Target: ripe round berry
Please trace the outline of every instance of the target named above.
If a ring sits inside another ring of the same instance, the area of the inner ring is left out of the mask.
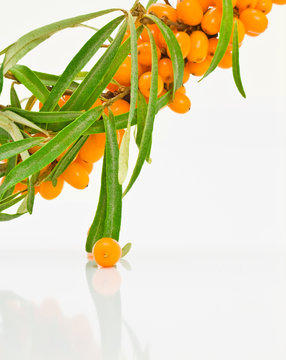
[[[87,140],[84,144],[79,152],[79,155],[81,159],[85,161],[90,163],[94,163],[102,158],[105,148],[105,133],[102,133],[98,134],[94,134],[89,136]]]
[[[16,184],[14,190],[13,189],[13,194],[20,192],[22,192],[27,190],[27,184],[24,184],[20,182]]]
[[[175,9],[171,6],[166,4],[155,3],[150,6],[148,10],[148,13],[151,13],[155,15],[159,18],[161,19],[164,17],[165,17],[174,22],[178,21],[177,20],[177,13]]]
[[[278,5],[282,5],[286,4],[286,0],[272,0],[273,3]]]
[[[124,86],[130,86],[131,82],[132,65],[131,56],[129,55],[124,61],[121,65],[118,70],[114,76],[114,79],[119,83]],[[143,72],[142,65],[138,64],[138,71],[139,77]]]
[[[139,88],[141,92],[145,97],[149,97],[150,96],[151,82],[152,75],[151,72],[145,72],[139,79]],[[157,95],[159,96],[162,92],[164,87],[164,83],[160,75],[158,77],[158,91]]]
[[[75,162],[82,166],[87,172],[89,175],[92,172],[93,168],[93,163],[89,163],[83,160],[78,156]]]
[[[174,80],[174,76],[172,62],[169,58],[164,58],[160,60],[158,66],[159,74],[163,80],[164,83],[169,84],[173,82]]]
[[[156,43],[157,44],[159,40],[158,39],[160,31],[157,25],[155,24],[150,24],[152,25],[147,25],[147,26],[151,32],[153,36]],[[146,28],[145,27],[141,35],[141,38],[143,42],[147,42],[150,41],[149,34]]]
[[[250,8],[255,8],[257,1],[258,0],[237,0],[237,2],[236,6],[240,11]]]
[[[203,31],[209,35],[214,35],[218,33],[220,29],[221,22],[222,16],[222,10],[218,8],[210,8],[204,15],[201,24]]]
[[[142,44],[138,45],[138,63],[145,66],[151,66],[152,64],[152,53],[151,46],[150,42],[143,42]],[[161,57],[161,52],[159,48],[157,46],[157,54],[159,60]]]
[[[232,67],[232,52],[228,50],[227,50],[222,59],[218,65],[220,68],[227,69]]]
[[[259,10],[253,9],[245,9],[240,15],[240,19],[243,23],[245,27],[246,34],[250,36],[257,36],[266,30],[266,29],[268,25],[268,20],[265,14]]]
[[[128,113],[130,109],[130,104],[126,101],[122,99],[117,99],[110,107],[110,109],[114,115],[115,116],[120,115],[126,113]]]
[[[215,53],[217,47],[218,41],[218,39],[216,38],[210,38],[208,41],[208,52],[207,59],[209,59],[211,61]]]
[[[184,68],[183,80],[183,84],[187,83],[189,80],[190,76],[190,72],[188,67],[187,64],[186,64]]]
[[[107,88],[109,91],[114,92],[118,91],[119,87],[119,86],[113,83],[109,83],[107,86]]]
[[[167,106],[172,110],[177,113],[183,114],[188,112],[189,111],[191,107],[191,103],[189,98],[184,94],[181,94],[183,93],[177,91],[175,94],[174,100]]]
[[[259,10],[265,14],[271,13],[270,12],[272,8],[272,0],[258,0],[258,1],[255,8],[258,10]]]
[[[187,33],[183,32],[177,32],[175,35],[176,38],[179,44],[184,59],[187,57],[190,51],[191,44],[190,40],[190,36]],[[171,55],[169,51],[169,49],[167,49],[168,56],[171,57]]]
[[[203,11],[204,14],[212,4],[211,5],[212,1],[210,0],[198,0],[199,3]]]
[[[120,259],[122,253],[121,248],[117,241],[111,238],[103,238],[99,240],[98,240],[93,247],[92,252],[95,260],[97,264],[103,267],[111,267],[115,265]]]
[[[209,46],[208,38],[204,32],[200,31],[194,31],[190,36],[191,44],[190,51],[188,55],[188,59],[190,62],[194,62],[199,63],[205,60],[206,57],[208,52],[208,44]]]
[[[51,181],[47,181],[40,184],[39,188],[39,192],[42,197],[47,200],[51,200],[59,196],[62,191],[64,185],[64,181],[62,177],[58,177],[56,186],[53,186],[52,182]]]
[[[196,76],[201,76],[205,74],[205,73],[208,69],[211,62],[208,58],[203,61],[204,62],[198,63],[189,62],[188,64],[187,64],[189,72],[193,75]]]
[[[184,23],[192,26],[200,24],[201,21],[203,17],[203,11],[201,6],[198,0],[182,0],[184,1],[178,3],[177,6],[177,11],[178,19],[179,19]]]
[[[177,91],[177,93],[186,94],[186,88],[183,86],[181,86]]]
[[[79,163],[75,162],[72,162],[63,173],[62,176],[65,181],[73,187],[77,189],[84,189],[88,186],[89,182],[89,177],[88,173]]]

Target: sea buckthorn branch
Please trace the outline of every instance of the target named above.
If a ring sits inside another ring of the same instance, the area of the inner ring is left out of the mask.
[[[45,199],[51,200],[59,196],[66,182],[77,189],[84,189],[88,186],[90,174],[95,163],[103,158],[100,196],[95,216],[87,238],[86,250],[98,259],[98,251],[103,251],[103,259],[99,260],[103,266],[111,265],[120,258],[121,251],[118,242],[121,222],[122,186],[127,176],[131,125],[136,127],[136,143],[139,150],[137,160],[123,195],[131,189],[140,173],[145,162],[150,162],[155,116],[162,107],[166,106],[178,113],[186,113],[192,107],[184,86],[192,74],[203,79],[217,68],[232,68],[234,81],[241,95],[246,97],[240,75],[239,58],[239,49],[246,35],[254,37],[264,32],[268,26],[267,14],[271,11],[272,3],[284,4],[286,0],[178,0],[175,8],[167,0],[162,3],[150,0],[146,7],[136,0],[131,10],[111,9],[71,18],[42,27],[27,34],[0,52],[4,57],[0,69],[0,91],[4,81],[11,80],[9,106],[0,105],[0,144],[0,177],[2,181],[0,188],[0,221],[8,221],[33,211],[35,194],[39,193]],[[72,59],[62,74],[56,75],[33,71],[26,66],[18,64],[22,57],[56,32],[66,28],[88,27],[96,31]],[[83,22],[120,10],[121,15],[116,17],[99,30]],[[90,71],[84,71],[84,67],[102,48],[106,49]],[[26,103],[20,100],[15,85],[24,86],[30,93]],[[20,208],[14,213],[3,212],[20,203]],[[39,99],[39,112],[34,108]]]

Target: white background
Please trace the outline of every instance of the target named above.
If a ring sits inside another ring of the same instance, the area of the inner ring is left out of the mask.
[[[173,359],[178,356],[182,359],[285,359],[286,311],[286,235],[285,217],[286,213],[286,42],[286,7],[275,6],[269,16],[269,26],[266,32],[258,38],[246,38],[241,49],[241,73],[247,95],[246,101],[238,94],[232,79],[231,70],[218,70],[198,85],[196,78],[191,78],[186,88],[193,105],[189,114],[178,115],[165,108],[157,117],[153,139],[152,166],[146,164],[139,179],[124,200],[121,244],[132,241],[133,249],[128,259],[133,270],[127,272],[121,264],[118,268],[122,281],[121,291],[123,314],[144,346],[148,344],[151,359]],[[100,180],[101,163],[96,165],[88,190],[78,191],[67,186],[59,198],[50,202],[37,198],[33,217],[25,216],[10,223],[1,223],[0,238],[1,290],[10,290],[36,304],[50,297],[58,302],[66,316],[81,314],[90,319],[94,336],[100,344],[99,330],[92,302],[87,291],[84,274],[84,247],[86,234],[95,212]],[[57,20],[120,5],[117,1],[108,0],[104,2],[85,0],[78,2],[52,0],[48,2],[11,0],[1,7],[6,16],[0,21],[1,49],[8,45],[24,33],[37,27]],[[35,70],[60,73],[74,54],[92,34],[88,29],[71,29],[56,35],[20,61]],[[133,359],[129,342],[124,337],[123,346],[127,359]],[[130,1],[122,0],[120,6],[127,9],[131,5]],[[106,22],[106,18],[92,22],[96,27]],[[1,104],[9,102],[7,92],[1,98]],[[134,164],[137,149],[132,147],[132,160]],[[56,346],[51,345],[51,354],[56,357]],[[97,358],[94,351],[85,358]]]

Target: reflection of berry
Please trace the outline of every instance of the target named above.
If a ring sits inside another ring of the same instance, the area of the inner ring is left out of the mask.
[[[95,260],[97,264],[103,267],[111,267],[115,265],[119,260],[121,257],[121,248],[117,241],[111,238],[102,238],[96,242],[92,250],[93,255]]]
[[[121,283],[121,279],[119,271],[114,267],[110,267],[112,268],[100,268],[96,270],[92,279],[92,285],[94,290],[99,294],[105,296],[109,296],[113,295],[119,291],[120,289]]]

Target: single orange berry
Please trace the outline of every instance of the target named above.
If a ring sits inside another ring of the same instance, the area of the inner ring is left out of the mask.
[[[61,107],[63,106],[70,97],[71,96],[67,96],[65,95],[58,101],[58,105]],[[43,103],[41,102],[39,102],[39,110],[41,110],[43,106]]]
[[[130,86],[131,82],[132,64],[131,56],[129,55],[124,61],[121,65],[118,70],[114,76],[114,79],[119,83],[124,86]],[[139,77],[143,72],[142,65],[138,64],[138,71]]]
[[[143,42],[142,44],[138,45],[138,63],[145,66],[151,66],[152,64],[152,53],[151,46],[150,42]],[[159,60],[161,57],[161,52],[158,46],[157,49],[157,55]]]
[[[197,76],[201,76],[205,74],[208,69],[210,65],[211,62],[208,58],[203,61],[204,62],[198,63],[189,62],[188,65],[187,63],[188,69],[192,75]]]
[[[218,39],[216,38],[210,38],[208,41],[208,52],[207,59],[209,59],[211,61],[215,53],[217,47],[218,41]]]
[[[189,98],[184,94],[181,94],[183,93],[177,91],[173,100],[168,106],[170,109],[177,113],[183,114],[188,112],[189,111],[191,107],[191,103]]]
[[[237,22],[238,38],[238,43],[241,44],[244,39],[245,35],[245,27],[243,23],[240,19],[234,17],[233,24],[232,32],[230,40],[230,44],[232,44],[233,40],[233,34],[235,23],[236,22]]]
[[[265,14],[271,13],[270,12],[272,8],[272,0],[258,0],[258,1],[255,8],[258,10],[259,10]],[[286,1],[285,2],[286,4]]]
[[[92,172],[93,168],[93,163],[89,163],[83,160],[78,156],[75,162],[82,166],[87,172],[89,175]]]
[[[183,58],[186,58],[188,55],[190,51],[191,44],[190,37],[187,33],[183,32],[177,32],[175,35],[176,38],[179,44],[180,48],[182,52]],[[169,51],[169,49],[167,49],[168,56],[171,57],[171,55]]]
[[[208,49],[209,43],[208,38],[204,32],[200,31],[194,31],[190,36],[191,44],[190,51],[188,55],[188,59],[189,61],[199,63],[204,61],[208,53]]]
[[[164,17],[174,22],[178,21],[177,20],[177,13],[175,9],[171,6],[166,4],[155,3],[150,6],[148,10],[148,13],[156,15],[157,17],[161,19]]]
[[[250,8],[255,8],[257,1],[258,0],[237,0],[236,6],[240,11]]]
[[[121,248],[117,241],[111,238],[103,238],[99,240],[98,240],[93,247],[92,252],[95,260],[97,264],[103,267],[111,267],[115,265],[120,259],[122,254]]]
[[[214,35],[218,33],[220,29],[221,22],[222,16],[222,10],[218,8],[210,8],[204,15],[201,24],[201,26],[204,32],[209,35]]]
[[[177,6],[177,11],[178,19],[179,19],[184,23],[192,26],[200,24],[202,20],[203,16],[203,12],[202,8],[200,4],[197,0],[182,0],[184,1],[178,3]]]
[[[169,84],[173,82],[174,81],[174,77],[172,61],[168,58],[164,58],[160,60],[158,66],[159,74],[163,80],[164,83]]]
[[[211,5],[211,1],[209,0],[198,0],[199,3],[203,11],[203,13],[205,13]]]
[[[110,109],[115,116],[120,115],[126,113],[128,113],[130,109],[130,104],[126,101],[122,99],[120,99],[116,101],[110,106]],[[107,112],[107,109],[106,110]]]
[[[24,184],[20,182],[16,184],[14,190],[13,189],[13,194],[20,192],[26,191],[27,189],[27,184]]]
[[[266,29],[268,25],[268,20],[265,14],[259,10],[253,9],[245,9],[240,15],[240,19],[243,23],[245,27],[246,34],[250,36],[257,36],[266,30]]]
[[[139,79],[139,88],[141,92],[144,96],[148,97],[150,96],[151,82],[152,75],[151,72],[145,72]],[[164,83],[163,80],[159,74],[158,79],[158,91],[157,95],[159,96],[162,92],[164,87]]]
[[[105,133],[99,133],[101,134],[96,134],[90,135],[80,150],[79,153],[80,158],[85,161],[90,163],[94,163],[101,159],[104,154],[105,146],[105,139],[106,141]]]
[[[190,72],[188,67],[187,64],[186,64],[184,68],[183,80],[183,84],[187,83],[189,80],[190,76]]]
[[[103,104],[102,100],[98,98],[95,102],[91,107],[91,109],[102,105]]]
[[[157,44],[159,40],[158,39],[160,31],[157,25],[155,24],[150,24],[152,25],[147,25],[148,28],[151,32],[153,36],[156,43]],[[141,35],[141,38],[143,42],[147,42],[150,41],[149,34],[146,28],[145,27]]]
[[[109,83],[107,86],[107,88],[109,91],[114,92],[118,91],[119,87],[119,86],[113,83]]]
[[[58,177],[56,186],[53,186],[52,182],[51,181],[47,181],[40,184],[39,188],[39,192],[42,197],[47,200],[51,200],[59,196],[62,191],[64,185],[64,181],[62,177]]]
[[[63,173],[62,176],[65,181],[73,187],[77,189],[84,189],[88,186],[89,182],[89,177],[88,173],[85,168],[83,168],[80,164],[76,162],[72,162]]]
[[[227,50],[222,59],[219,63],[218,65],[220,68],[227,69],[232,67],[232,52],[228,50]]]
[[[272,0],[273,3],[277,5],[282,5],[286,4],[286,0]]]
[[[158,37],[158,42],[157,44],[159,48],[163,48],[167,49],[167,44],[163,35],[161,32],[159,32]]]
[[[177,91],[177,93],[186,94],[186,88],[183,86],[181,86]]]

